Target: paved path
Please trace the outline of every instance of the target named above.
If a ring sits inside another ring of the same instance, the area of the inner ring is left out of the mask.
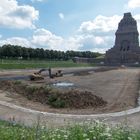
[[[3,102],[5,101],[0,101],[0,119],[18,122],[18,123],[22,123],[30,126],[37,123],[38,121],[42,124],[49,126],[47,127],[52,127],[65,125],[71,123],[89,122],[95,120],[95,119],[102,120],[112,125],[120,123],[124,123],[128,125],[136,128],[140,128],[140,107],[139,107],[125,111],[114,113],[101,114],[89,115],[80,115],[64,114],[50,113],[46,112],[42,112],[34,110],[29,109],[15,105],[11,103]]]

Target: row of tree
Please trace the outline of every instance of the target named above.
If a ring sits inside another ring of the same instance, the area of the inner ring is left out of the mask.
[[[59,60],[68,60],[74,57],[80,57],[95,58],[101,55],[102,54],[94,52],[86,51],[69,51],[63,52],[65,51],[48,50],[46,48],[46,50],[42,48],[28,48],[16,45],[13,45],[7,44],[0,47],[0,58],[13,58],[30,59],[42,59]]]

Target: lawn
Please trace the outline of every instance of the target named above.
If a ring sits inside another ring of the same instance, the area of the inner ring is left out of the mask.
[[[13,123],[3,122],[5,121],[0,121],[0,140],[140,140],[140,135],[139,131],[128,128],[127,126],[123,127],[120,126],[111,128],[111,127],[103,123],[96,121],[98,122],[93,122],[89,124],[85,123],[86,124],[76,125],[70,125],[66,127],[60,128],[55,128],[49,129],[46,127],[40,126],[39,124],[35,127],[30,128],[28,127],[17,125]]]
[[[51,67],[49,68],[62,67],[83,67],[94,66],[94,64],[88,64],[84,63],[80,64],[73,63],[75,62],[68,60],[70,61],[51,61],[45,60],[47,61],[43,60],[1,60],[0,63],[0,69],[25,69],[40,68],[47,68]]]

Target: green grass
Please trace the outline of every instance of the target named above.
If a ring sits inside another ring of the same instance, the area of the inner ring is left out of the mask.
[[[76,125],[70,125],[66,127],[60,128],[55,128],[49,129],[46,127],[41,127],[39,124],[35,126],[37,127],[29,128],[24,126],[20,126],[15,124],[7,123],[9,122],[0,121],[0,140],[140,140],[140,135],[139,131],[130,129],[131,128],[126,127],[122,127],[120,126],[116,127],[112,127],[112,128],[107,125],[100,122],[93,122],[89,124],[85,123],[86,124]]]
[[[50,68],[61,67],[83,67],[94,66],[94,64],[77,64],[72,61],[49,61],[45,60],[47,61],[43,60],[1,60],[0,63],[0,69],[25,69],[40,68],[45,68],[52,67]]]

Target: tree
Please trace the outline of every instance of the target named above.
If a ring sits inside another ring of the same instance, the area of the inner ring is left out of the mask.
[[[33,59],[32,58],[42,59],[59,60],[68,60],[73,58],[74,57],[82,57],[91,58],[95,58],[101,55],[103,55],[97,52],[83,51],[74,51],[72,50],[64,52],[65,51],[48,50],[46,48],[46,50],[42,48],[35,48],[37,49],[32,48],[28,48],[16,45],[13,45],[7,44],[0,47],[0,57],[3,58],[3,57],[6,58],[14,58],[23,57],[25,59],[29,58]]]
[[[29,57],[29,55],[28,48],[22,47],[22,55],[21,55],[24,59],[28,59]]]

